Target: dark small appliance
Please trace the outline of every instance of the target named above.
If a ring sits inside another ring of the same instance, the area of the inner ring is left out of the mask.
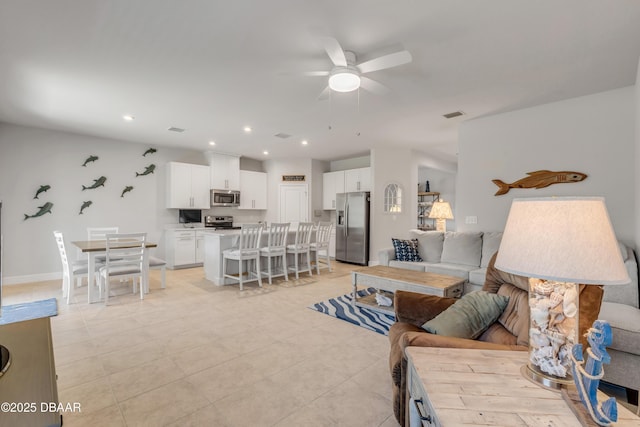
[[[202,212],[201,210],[179,209],[179,223],[202,223]]]

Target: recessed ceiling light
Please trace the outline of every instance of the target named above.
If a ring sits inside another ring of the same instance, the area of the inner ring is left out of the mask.
[[[243,129],[245,133],[249,133],[252,132],[252,128],[249,126],[245,126]]]
[[[302,140],[301,143],[303,145],[308,145],[308,141],[306,140]]]
[[[131,115],[124,115],[123,118],[126,121],[133,121],[135,117]]]
[[[215,141],[211,140],[210,142],[209,140],[209,145],[214,146],[216,144]]]
[[[264,150],[263,153],[265,155],[269,155],[269,152],[266,150]]]

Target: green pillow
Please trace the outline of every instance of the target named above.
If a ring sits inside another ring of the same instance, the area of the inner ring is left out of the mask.
[[[463,338],[470,339],[475,339],[479,336],[492,324],[496,321],[508,304],[509,297],[483,291],[477,291],[465,295],[444,311],[431,320],[423,324],[422,328],[433,334]]]

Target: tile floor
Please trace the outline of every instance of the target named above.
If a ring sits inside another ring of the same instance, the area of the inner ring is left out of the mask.
[[[3,305],[57,296],[59,314],[51,319],[60,402],[81,402],[82,412],[64,414],[64,426],[338,426],[397,426],[390,401],[391,387],[387,361],[388,342],[386,337],[306,308],[310,304],[349,292],[351,265],[336,263],[334,271],[286,282],[280,279],[260,289],[254,281],[241,293],[236,286],[218,287],[205,280],[202,268],[167,271],[167,289],[160,289],[158,271],[152,271],[151,292],[143,301],[123,289],[123,294],[110,299],[110,306],[86,303],[86,290],[76,291],[76,303],[67,305],[60,300],[59,281],[43,282],[4,287]]]

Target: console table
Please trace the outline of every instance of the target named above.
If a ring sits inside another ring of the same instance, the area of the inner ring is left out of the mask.
[[[522,376],[519,369],[527,362],[528,353],[523,351],[512,351],[441,348],[407,347],[406,354],[408,361],[406,420],[416,420],[416,425],[439,426],[479,425],[581,427],[580,423],[560,393],[542,388]],[[617,427],[640,426],[640,418],[619,404]]]

